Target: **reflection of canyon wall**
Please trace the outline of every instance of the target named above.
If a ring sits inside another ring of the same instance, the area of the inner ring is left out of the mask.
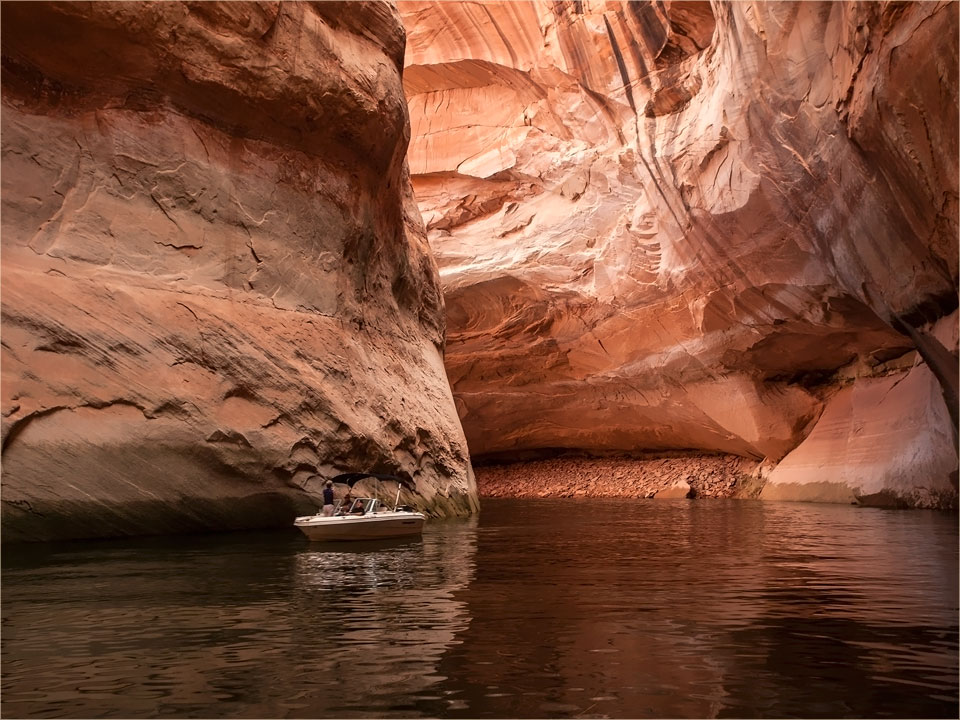
[[[404,83],[410,107],[413,137],[409,157],[417,198],[439,266],[448,310],[447,368],[471,451],[476,456],[555,448],[613,451],[691,448],[780,461],[809,435],[829,438],[833,465],[828,476],[809,449],[769,483],[785,482],[779,497],[799,497],[845,468],[840,494],[882,498],[884,489],[922,504],[946,489],[957,462],[946,403],[901,320],[929,331],[936,320],[947,372],[956,375],[958,155],[957,4],[533,2],[522,3],[399,3],[408,34]],[[917,391],[884,399],[902,381]],[[909,461],[891,456],[908,447]]]
[[[397,11],[388,4],[27,3],[3,6],[3,517],[5,537],[87,536],[288,523],[296,512],[316,507],[302,489],[313,474],[352,469],[392,471],[417,478],[421,497],[408,499],[439,513],[468,510],[476,501],[469,459],[442,366],[443,303],[404,164],[409,128],[400,79],[404,37]]]

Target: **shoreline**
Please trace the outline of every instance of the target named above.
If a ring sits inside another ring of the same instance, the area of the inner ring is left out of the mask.
[[[482,465],[474,468],[479,498],[614,497],[624,498],[677,497],[751,498],[757,496],[762,486],[755,476],[757,461],[733,455],[685,455],[639,459],[626,456],[604,458],[568,457],[500,464]],[[683,482],[689,486],[690,493],[683,492]]]

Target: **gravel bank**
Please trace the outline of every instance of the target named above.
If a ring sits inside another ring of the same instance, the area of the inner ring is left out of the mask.
[[[561,458],[475,467],[478,490],[481,497],[504,497],[525,498],[548,497],[649,497],[685,482],[691,487],[695,497],[752,497],[759,488],[751,474],[758,464],[754,461],[731,455],[698,455],[644,459],[624,458]]]

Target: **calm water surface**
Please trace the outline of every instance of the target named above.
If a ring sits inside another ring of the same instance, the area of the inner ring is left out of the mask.
[[[2,572],[2,715],[9,717],[762,717],[958,717],[958,523],[956,515],[835,506],[726,501],[486,501],[478,519],[428,523],[422,541],[361,547],[311,544],[294,532],[285,532],[4,548]]]

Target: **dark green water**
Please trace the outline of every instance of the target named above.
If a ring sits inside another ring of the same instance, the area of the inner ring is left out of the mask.
[[[428,523],[422,542],[360,547],[313,546],[294,532],[4,547],[2,574],[2,716],[13,717],[826,717],[958,717],[958,523],[956,515],[837,506],[726,501],[487,501],[478,519]]]

